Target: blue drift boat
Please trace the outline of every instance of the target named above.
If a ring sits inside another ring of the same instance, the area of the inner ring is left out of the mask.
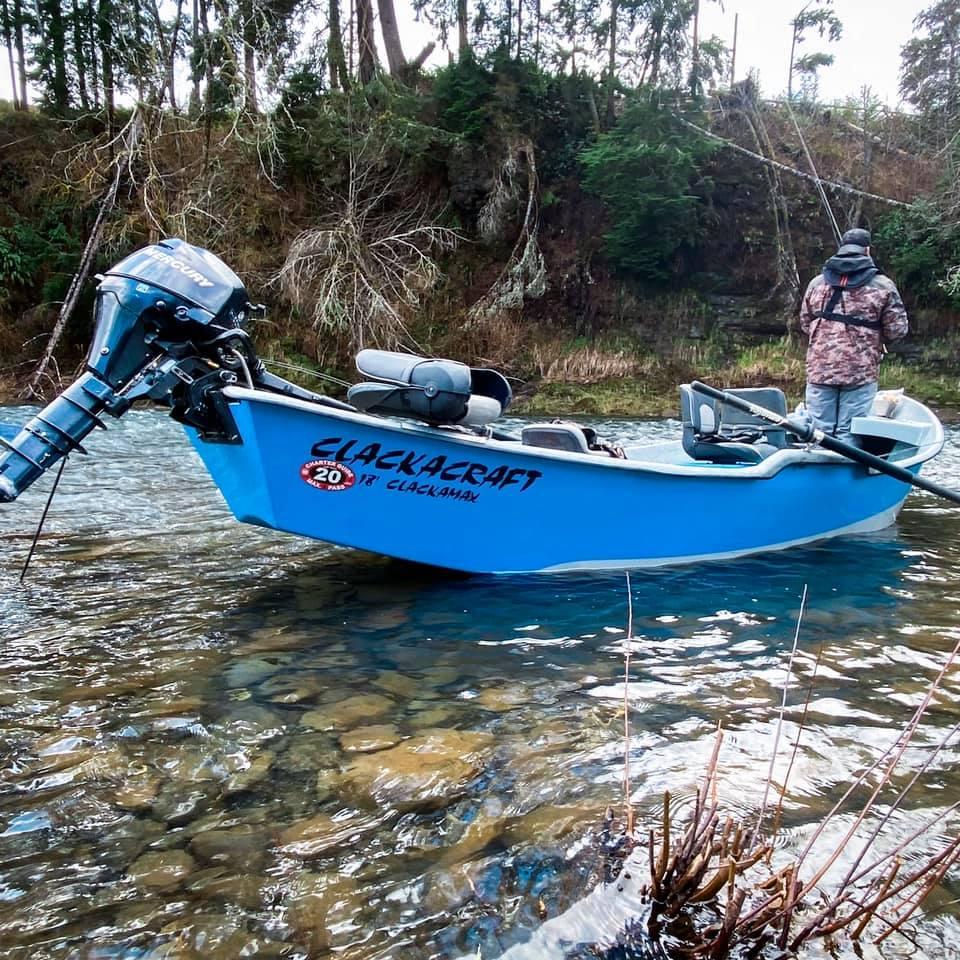
[[[394,557],[472,573],[534,572],[651,566],[738,556],[881,528],[893,522],[913,483],[953,499],[957,496],[915,476],[945,443],[941,424],[927,407],[900,394],[880,393],[871,415],[854,420],[855,447],[822,435],[801,419],[789,417],[781,390],[763,387],[724,393],[699,383],[681,386],[682,436],[673,442],[620,449],[600,441],[590,429],[571,423],[529,424],[513,437],[490,427],[512,399],[508,382],[498,373],[457,363],[373,350],[362,351],[356,361],[364,381],[349,389],[347,404],[310,392],[266,371],[242,325],[260,309],[251,305],[240,279],[212,254],[175,239],[138,250],[99,279],[93,341],[84,373],[11,439],[0,434],[0,500],[9,502],[103,423],[103,415],[121,416],[138,398],[161,400],[181,423],[237,520]]]

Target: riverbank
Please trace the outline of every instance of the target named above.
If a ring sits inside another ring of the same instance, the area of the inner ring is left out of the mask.
[[[520,386],[512,411],[520,415],[539,416],[583,415],[646,418],[677,417],[679,404],[677,385],[697,378],[721,387],[770,385],[782,388],[791,408],[803,399],[805,383],[802,348],[785,337],[746,348],[732,355],[701,348],[692,355],[647,359],[640,373],[586,381],[545,379]],[[908,356],[890,355],[881,367],[880,389],[900,389],[933,408],[944,422],[960,422],[960,369],[950,359],[956,353],[956,345],[939,340],[914,349]]]
[[[533,417],[591,416],[654,419],[678,416],[678,385],[697,378],[721,387],[778,386],[785,392],[790,408],[802,401],[805,383],[802,346],[785,337],[744,347],[712,340],[677,343],[661,354],[620,340],[586,344],[574,340],[561,350],[554,350],[549,361],[518,363],[511,377],[515,398],[509,413]],[[938,340],[911,346],[909,353],[888,355],[881,368],[880,389],[900,389],[931,407],[945,423],[960,422],[960,364],[955,359],[960,353],[960,341]],[[277,363],[276,372],[301,385],[319,389],[343,399],[342,388],[324,389],[332,374],[302,355],[274,348],[263,354],[268,366]],[[18,377],[0,374],[0,405],[22,402],[26,374]],[[348,381],[356,377],[351,370],[337,370],[336,379]],[[47,400],[54,395],[48,387],[44,392]],[[477,362],[474,358],[457,358]]]

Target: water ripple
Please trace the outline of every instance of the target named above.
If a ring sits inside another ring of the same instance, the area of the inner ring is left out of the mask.
[[[783,813],[777,856],[795,855],[852,780],[887,753],[960,635],[960,511],[923,494],[911,495],[896,528],[786,553],[633,575],[634,637],[626,638],[625,578],[616,574],[458,578],[234,523],[175,424],[152,411],[135,411],[90,445],[94,456],[67,468],[26,584],[17,579],[48,489],[45,481],[0,514],[5,549],[0,574],[0,952],[14,960],[255,956],[395,958],[495,957],[597,885],[597,835],[606,807],[621,800],[625,751],[641,829],[656,825],[664,789],[689,806],[721,725],[725,731],[717,791],[724,813],[753,822],[759,811],[787,690],[772,778]],[[960,790],[960,746],[942,742],[960,714],[960,689],[951,674],[892,779],[898,789],[925,763],[928,769],[883,832],[886,850],[930,817],[943,819],[924,850],[958,827],[949,805]],[[932,896],[934,915],[915,932],[930,957],[957,952],[960,936],[951,880]],[[678,425],[609,421],[604,431],[628,442],[673,436]],[[954,429],[930,476],[949,485],[960,470],[959,434]],[[810,593],[791,673],[787,673],[804,585]],[[631,713],[624,743],[624,697]]]

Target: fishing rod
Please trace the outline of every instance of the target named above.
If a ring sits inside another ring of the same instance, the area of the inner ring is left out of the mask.
[[[842,234],[823,186],[823,182],[819,175],[814,161],[788,98],[786,102],[787,108],[799,139],[812,174],[815,179],[816,186],[822,203],[832,227],[838,247],[842,241]]]

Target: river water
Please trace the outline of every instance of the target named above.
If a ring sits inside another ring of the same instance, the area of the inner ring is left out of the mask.
[[[175,423],[143,410],[89,440],[93,456],[69,462],[24,586],[17,578],[51,483],[50,477],[0,513],[0,626],[0,955],[6,958],[137,959],[338,956],[352,960],[496,957],[590,893],[603,869],[596,841],[606,807],[622,804],[624,760],[623,690],[627,588],[622,573],[465,579],[235,524]],[[786,793],[781,848],[796,850],[853,777],[894,740],[960,636],[960,509],[914,491],[895,529],[740,561],[632,574],[633,641],[629,684],[631,784],[641,832],[655,825],[664,788],[683,798],[695,791],[720,723],[725,729],[718,796],[725,814],[755,816],[761,803],[794,635],[799,637],[780,754],[801,742]],[[884,831],[890,843],[933,815],[943,815],[931,848],[958,827],[948,808],[960,795],[959,751],[951,745],[936,757]],[[932,894],[910,937],[887,940],[883,956],[956,956],[960,950],[960,884],[950,878]],[[960,686],[950,674],[905,759],[907,771],[920,767],[960,712]],[[601,432],[631,443],[673,435],[677,423],[613,423]],[[960,486],[960,430],[950,428],[947,448],[926,475]],[[587,506],[563,518],[572,535],[591,520]],[[802,734],[796,720],[809,688],[810,706]],[[3,420],[22,421],[30,411],[8,407]],[[803,588],[808,604],[797,630]]]

